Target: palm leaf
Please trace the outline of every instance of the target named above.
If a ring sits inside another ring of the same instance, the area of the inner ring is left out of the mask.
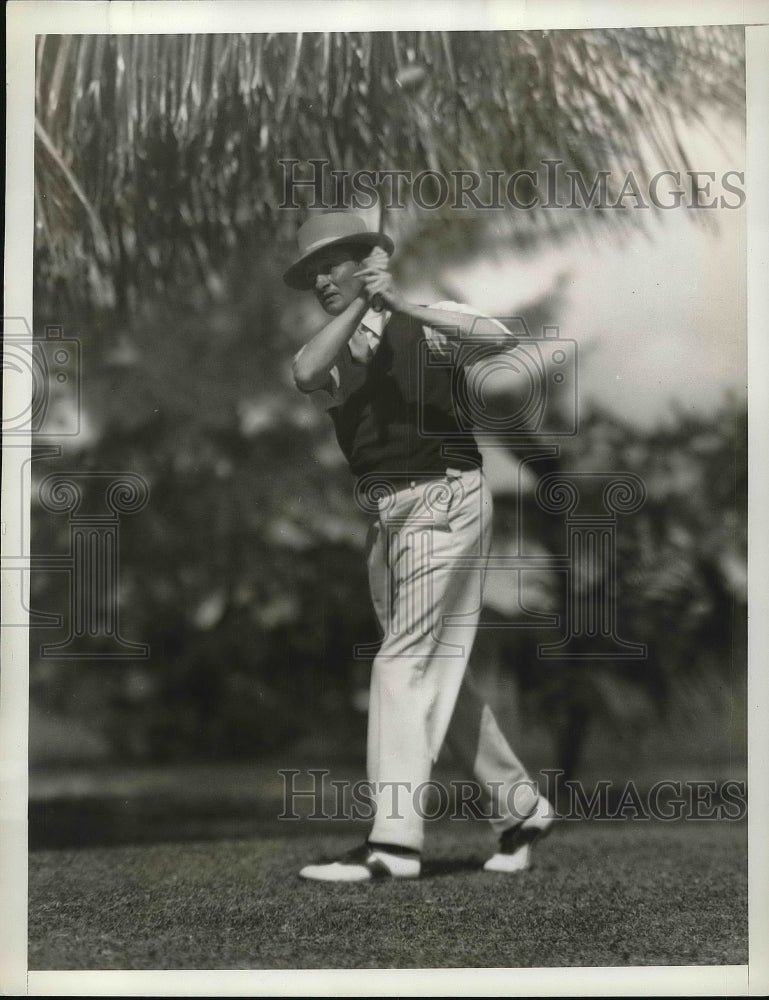
[[[682,142],[683,126],[702,119],[705,107],[733,117],[744,109],[743,29],[710,27],[550,32],[414,32],[274,35],[42,36],[37,41],[36,109],[44,155],[38,156],[38,207],[65,178],[74,203],[86,211],[86,238],[73,232],[73,209],[38,218],[38,248],[50,265],[38,271],[42,292],[56,279],[53,248],[80,241],[84,255],[79,279],[67,272],[75,293],[88,301],[90,273],[134,289],[147,285],[169,287],[198,272],[200,240],[208,247],[210,267],[220,267],[234,246],[260,232],[265,240],[290,239],[298,223],[297,213],[275,211],[282,196],[282,159],[328,159],[336,169],[501,170],[507,175],[554,158],[589,178],[601,169],[642,171],[650,148],[671,169],[685,169],[688,161]],[[627,226],[638,212],[508,212],[520,239],[575,225]],[[424,71],[422,89],[403,89],[401,80]]]

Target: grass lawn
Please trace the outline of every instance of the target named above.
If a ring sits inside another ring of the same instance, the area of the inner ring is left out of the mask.
[[[488,875],[478,870],[493,844],[487,829],[467,822],[429,826],[423,877],[417,881],[328,886],[302,881],[295,873],[305,862],[353,847],[361,838],[305,823],[284,835],[201,842],[33,851],[29,860],[29,968],[33,970],[76,969],[203,969],[519,967],[746,964],[747,960],[746,825],[732,822],[638,823],[563,822],[536,850],[536,867],[519,876]]]

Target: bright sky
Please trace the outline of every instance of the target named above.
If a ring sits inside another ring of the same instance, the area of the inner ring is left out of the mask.
[[[690,209],[680,208],[665,213],[663,222],[652,224],[650,237],[639,233],[620,245],[616,239],[577,239],[561,248],[543,248],[539,253],[499,260],[480,260],[475,266],[446,273],[450,283],[465,300],[493,314],[503,314],[544,294],[559,274],[568,275],[564,307],[558,319],[561,337],[577,340],[580,350],[580,400],[594,399],[618,414],[646,425],[657,423],[670,413],[671,402],[701,411],[714,407],[727,389],[746,390],[745,252],[745,208],[707,211],[708,221],[717,225],[705,227],[692,222]],[[721,137],[698,135],[693,145],[692,168],[716,172],[717,180],[728,170],[743,170],[743,134],[736,126],[730,132],[720,128]],[[736,202],[718,183],[711,189]]]

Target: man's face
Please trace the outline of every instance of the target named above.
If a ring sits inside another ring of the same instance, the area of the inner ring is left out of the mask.
[[[361,266],[356,256],[357,252],[356,248],[342,245],[318,251],[306,264],[307,277],[318,300],[325,312],[333,316],[341,314],[353,301],[358,295],[363,287],[362,280],[354,276]]]

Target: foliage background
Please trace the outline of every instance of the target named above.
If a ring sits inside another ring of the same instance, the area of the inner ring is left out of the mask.
[[[361,754],[364,720],[359,708],[368,668],[351,657],[353,644],[375,638],[361,555],[365,528],[326,419],[312,410],[289,383],[289,359],[318,323],[318,314],[280,281],[304,210],[280,210],[281,158],[321,156],[346,169],[530,169],[550,156],[590,178],[598,169],[641,170],[650,157],[686,169],[685,131],[709,109],[726,120],[743,114],[742,30],[722,27],[555,32],[39,37],[37,49],[35,333],[56,322],[82,344],[82,431],[57,459],[37,458],[35,483],[49,471],[122,469],[141,474],[152,490],[149,506],[121,522],[121,630],[152,648],[147,662],[62,661],[38,656],[40,644],[61,638],[52,630],[32,630],[32,753],[40,762],[77,757],[155,762],[264,755],[322,735]],[[650,645],[644,666],[584,661],[542,666],[534,647],[550,637],[524,629],[484,629],[478,652],[482,676],[507,719],[539,733],[542,762],[578,770],[591,733],[603,733],[614,745],[658,729],[667,711],[674,729],[688,709],[703,752],[712,744],[739,758],[745,736],[740,705],[745,675],[745,559],[746,411],[739,397],[723,400],[704,416],[681,411],[675,420],[642,429],[582,400],[580,429],[552,468],[634,471],[647,484],[647,503],[620,527],[619,634]],[[621,236],[639,222],[639,212],[564,212],[425,214],[410,206],[387,221],[400,246],[394,266],[406,284],[419,264],[468,266],[479,254],[569,241],[575,228]],[[497,546],[507,545],[519,511],[541,551],[558,551],[560,529],[533,502],[533,487],[516,499],[498,497]],[[69,526],[34,504],[35,552],[66,553]],[[35,608],[68,612],[63,574],[40,571],[32,579]],[[525,309],[530,328],[559,320],[561,293],[555,287]],[[563,607],[559,577],[551,573],[531,596],[543,610]],[[510,624],[505,601],[488,606],[487,624]],[[421,90],[401,85],[415,67],[427,70]],[[52,413],[72,405],[51,386]]]

